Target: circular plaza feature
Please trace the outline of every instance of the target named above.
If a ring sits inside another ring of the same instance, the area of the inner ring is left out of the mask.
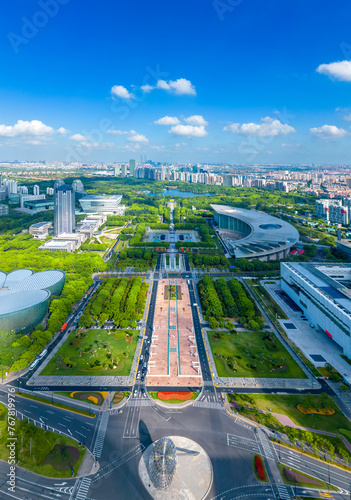
[[[211,487],[213,479],[213,474],[211,462],[207,454],[201,446],[193,440],[180,436],[164,437],[153,443],[145,450],[140,460],[138,470],[140,478],[144,486],[153,499],[158,500],[192,500],[201,500],[205,499]]]

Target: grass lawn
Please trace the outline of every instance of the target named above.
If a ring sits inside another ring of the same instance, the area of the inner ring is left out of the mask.
[[[130,372],[136,348],[139,334],[139,330],[118,331],[114,333],[110,330],[89,330],[82,331],[79,337],[79,331],[73,331],[63,345],[47,365],[41,373],[41,375],[54,375],[61,376],[65,375],[74,376],[102,376],[106,375],[117,376],[127,376]]]
[[[338,488],[321,480],[290,467],[280,463],[277,463],[282,477],[285,484],[295,486],[295,481],[288,480],[282,470],[286,469],[290,470],[306,478],[306,479],[311,479],[319,482],[318,486],[307,481],[305,482],[296,482],[296,487],[301,487],[319,489],[323,489],[327,490],[328,489],[332,491],[338,491]]]
[[[76,477],[87,449],[77,443],[78,442],[72,438],[57,434],[53,432],[42,429],[25,420],[21,421],[16,418],[16,456],[18,461],[17,465],[38,474],[51,477],[64,478],[72,478],[71,467],[72,465]],[[10,438],[8,433],[7,424],[7,410],[0,404],[1,415],[0,416],[0,429],[1,433],[0,444],[0,459],[7,462],[9,455],[9,450],[7,446]]]
[[[149,392],[149,393],[152,398],[152,399],[156,399],[168,404],[180,404],[186,402],[186,401],[175,399],[161,400],[158,396],[158,392]],[[187,400],[188,401],[194,400],[198,397],[198,393],[194,392],[192,395],[191,399]]]
[[[335,433],[340,432],[340,429],[348,430],[351,436],[351,424],[347,418],[343,416],[342,412],[330,397],[324,396],[325,405],[335,410],[334,415],[306,414],[301,413],[297,408],[298,403],[306,406],[310,404],[308,398],[312,398],[314,407],[322,407],[322,396],[320,395],[289,395],[263,394],[250,394],[249,398],[254,401],[254,405],[256,408],[286,415],[298,426]],[[250,403],[244,403],[250,405]]]
[[[265,377],[270,378],[306,378],[305,373],[293,359],[279,340],[272,332],[242,332],[232,333],[224,331],[219,332],[209,331],[208,336],[211,348],[219,377],[254,377],[261,378]]]

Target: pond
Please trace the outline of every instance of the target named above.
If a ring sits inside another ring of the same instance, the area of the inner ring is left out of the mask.
[[[182,191],[175,189],[167,189],[162,192],[156,193],[148,192],[145,194],[150,195],[165,195],[175,197],[175,196],[184,197],[188,197],[207,196],[211,196],[211,193],[195,193],[188,191]]]

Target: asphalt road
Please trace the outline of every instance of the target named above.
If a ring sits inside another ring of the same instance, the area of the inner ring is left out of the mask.
[[[8,466],[5,461],[0,463],[0,499],[40,500],[44,499],[79,500],[104,500],[108,498],[122,500],[135,500],[151,498],[140,481],[138,474],[138,464],[144,450],[152,442],[164,436],[180,435],[194,440],[202,446],[211,460],[214,476],[213,484],[207,497],[208,500],[232,500],[242,498],[276,500],[279,493],[284,500],[292,499],[294,488],[276,483],[259,483],[254,476],[252,464],[254,453],[263,455],[268,472],[272,462],[278,460],[287,465],[293,466],[317,478],[328,480],[329,476],[332,483],[341,488],[343,492],[326,497],[338,500],[349,500],[349,486],[351,479],[351,474],[272,443],[262,444],[255,427],[229,415],[223,410],[192,406],[184,409],[159,409],[138,390],[137,397],[133,398],[132,406],[125,407],[122,414],[106,414],[105,422],[95,419],[90,427],[89,446],[96,451],[99,467],[96,473],[84,479],[71,479],[61,480],[40,477],[22,469],[17,469],[16,492],[9,494],[6,485]],[[87,418],[74,414],[74,419],[66,424],[75,438],[87,425]],[[33,404],[28,399],[20,402],[22,411],[28,410],[36,418],[45,416],[45,405]],[[52,414],[48,414],[48,425],[57,425],[68,413],[52,407]],[[305,496],[320,496],[317,490],[305,489]],[[133,433],[127,433],[129,427],[137,431]],[[303,489],[298,487],[298,493],[302,493]]]

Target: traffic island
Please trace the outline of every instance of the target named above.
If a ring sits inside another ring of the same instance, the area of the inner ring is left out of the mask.
[[[169,436],[161,439],[151,444],[144,452],[140,460],[138,470],[140,478],[145,488],[154,500],[201,500],[205,499],[212,485],[213,477],[213,472],[211,462],[207,454],[199,444],[187,438],[179,436]]]

